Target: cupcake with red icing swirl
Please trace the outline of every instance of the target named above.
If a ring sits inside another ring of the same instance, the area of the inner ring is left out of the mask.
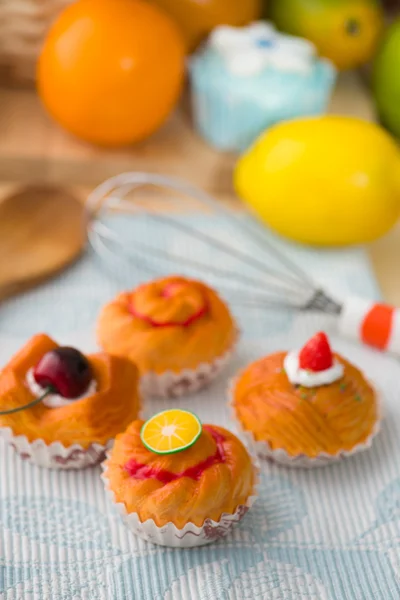
[[[176,397],[197,391],[210,383],[219,373],[231,356],[237,335],[236,325],[227,306],[212,289],[201,282],[178,276],[171,276],[146,283],[133,290],[119,294],[115,299],[104,307],[99,318],[97,330],[99,342],[103,349],[115,355],[129,357],[139,368],[143,392],[153,396]]]
[[[117,506],[125,523],[133,533],[151,542],[167,546],[188,547],[206,544],[225,536],[237,522],[241,520],[255,501],[258,479],[258,468],[242,442],[228,430],[214,425],[202,425],[194,414],[180,409],[170,409],[157,414],[145,423],[140,420],[133,421],[125,432],[117,436],[114,446],[103,466],[103,481],[112,500]]]

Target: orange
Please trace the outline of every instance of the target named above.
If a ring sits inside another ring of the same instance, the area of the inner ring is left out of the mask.
[[[184,35],[187,48],[189,52],[193,51],[199,44],[213,29],[219,25],[225,24],[235,26],[242,26],[258,19],[261,14],[262,0],[257,0],[152,0],[152,3],[158,5],[172,16],[181,29]]]
[[[139,0],[81,0],[66,8],[49,32],[39,61],[37,74],[39,94],[46,108],[56,121],[71,133],[89,142],[107,146],[125,145],[146,138],[161,126],[177,102],[184,78],[185,58],[184,45],[181,35],[173,21],[157,8]]]

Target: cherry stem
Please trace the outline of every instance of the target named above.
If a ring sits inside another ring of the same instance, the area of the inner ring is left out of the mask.
[[[35,406],[41,402],[49,395],[55,392],[55,388],[48,386],[50,387],[47,387],[42,395],[29,403],[19,407],[3,411],[0,411],[0,416],[5,415],[13,414],[29,408],[31,408]]]

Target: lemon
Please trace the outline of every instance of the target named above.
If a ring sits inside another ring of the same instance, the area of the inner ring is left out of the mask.
[[[238,194],[251,209],[267,224],[281,234],[299,242],[327,246],[368,242],[382,235],[392,227],[400,213],[400,151],[398,145],[384,129],[374,124],[350,117],[324,116],[290,121],[279,124],[265,132],[239,161],[235,170],[235,187]]]
[[[202,426],[197,416],[188,411],[179,409],[170,409],[158,413],[145,422],[141,430],[141,439],[146,448],[155,453],[160,454],[170,454],[182,451],[192,446],[197,440],[201,434],[202,430]]]

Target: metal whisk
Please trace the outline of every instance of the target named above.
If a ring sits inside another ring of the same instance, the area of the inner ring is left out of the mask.
[[[353,298],[341,303],[334,299],[276,244],[270,240],[261,225],[247,213],[237,212],[226,208],[207,194],[180,180],[155,174],[131,172],[118,175],[104,182],[91,193],[87,202],[87,224],[88,240],[95,253],[102,258],[124,260],[139,270],[158,276],[172,270],[176,273],[186,268],[191,276],[210,277],[216,278],[218,290],[228,295],[231,302],[255,308],[282,309],[300,311],[317,311],[338,316],[339,329],[342,333],[379,348],[400,354],[400,311],[390,306]],[[183,195],[187,198],[195,201],[203,213],[210,212],[220,215],[227,231],[231,233],[230,241],[209,232],[209,225],[199,226],[200,216],[189,221],[174,212],[153,211],[142,203],[129,201],[125,198],[132,192],[144,187],[153,186],[175,193],[174,203],[176,207],[176,195]],[[148,239],[124,239],[102,220],[106,211],[121,211],[145,220],[149,232]],[[155,243],[160,227],[180,238],[184,237],[187,242],[185,253],[159,247]],[[203,249],[200,256],[191,256],[190,247],[199,243]],[[243,249],[250,244],[254,248],[252,253]]]

